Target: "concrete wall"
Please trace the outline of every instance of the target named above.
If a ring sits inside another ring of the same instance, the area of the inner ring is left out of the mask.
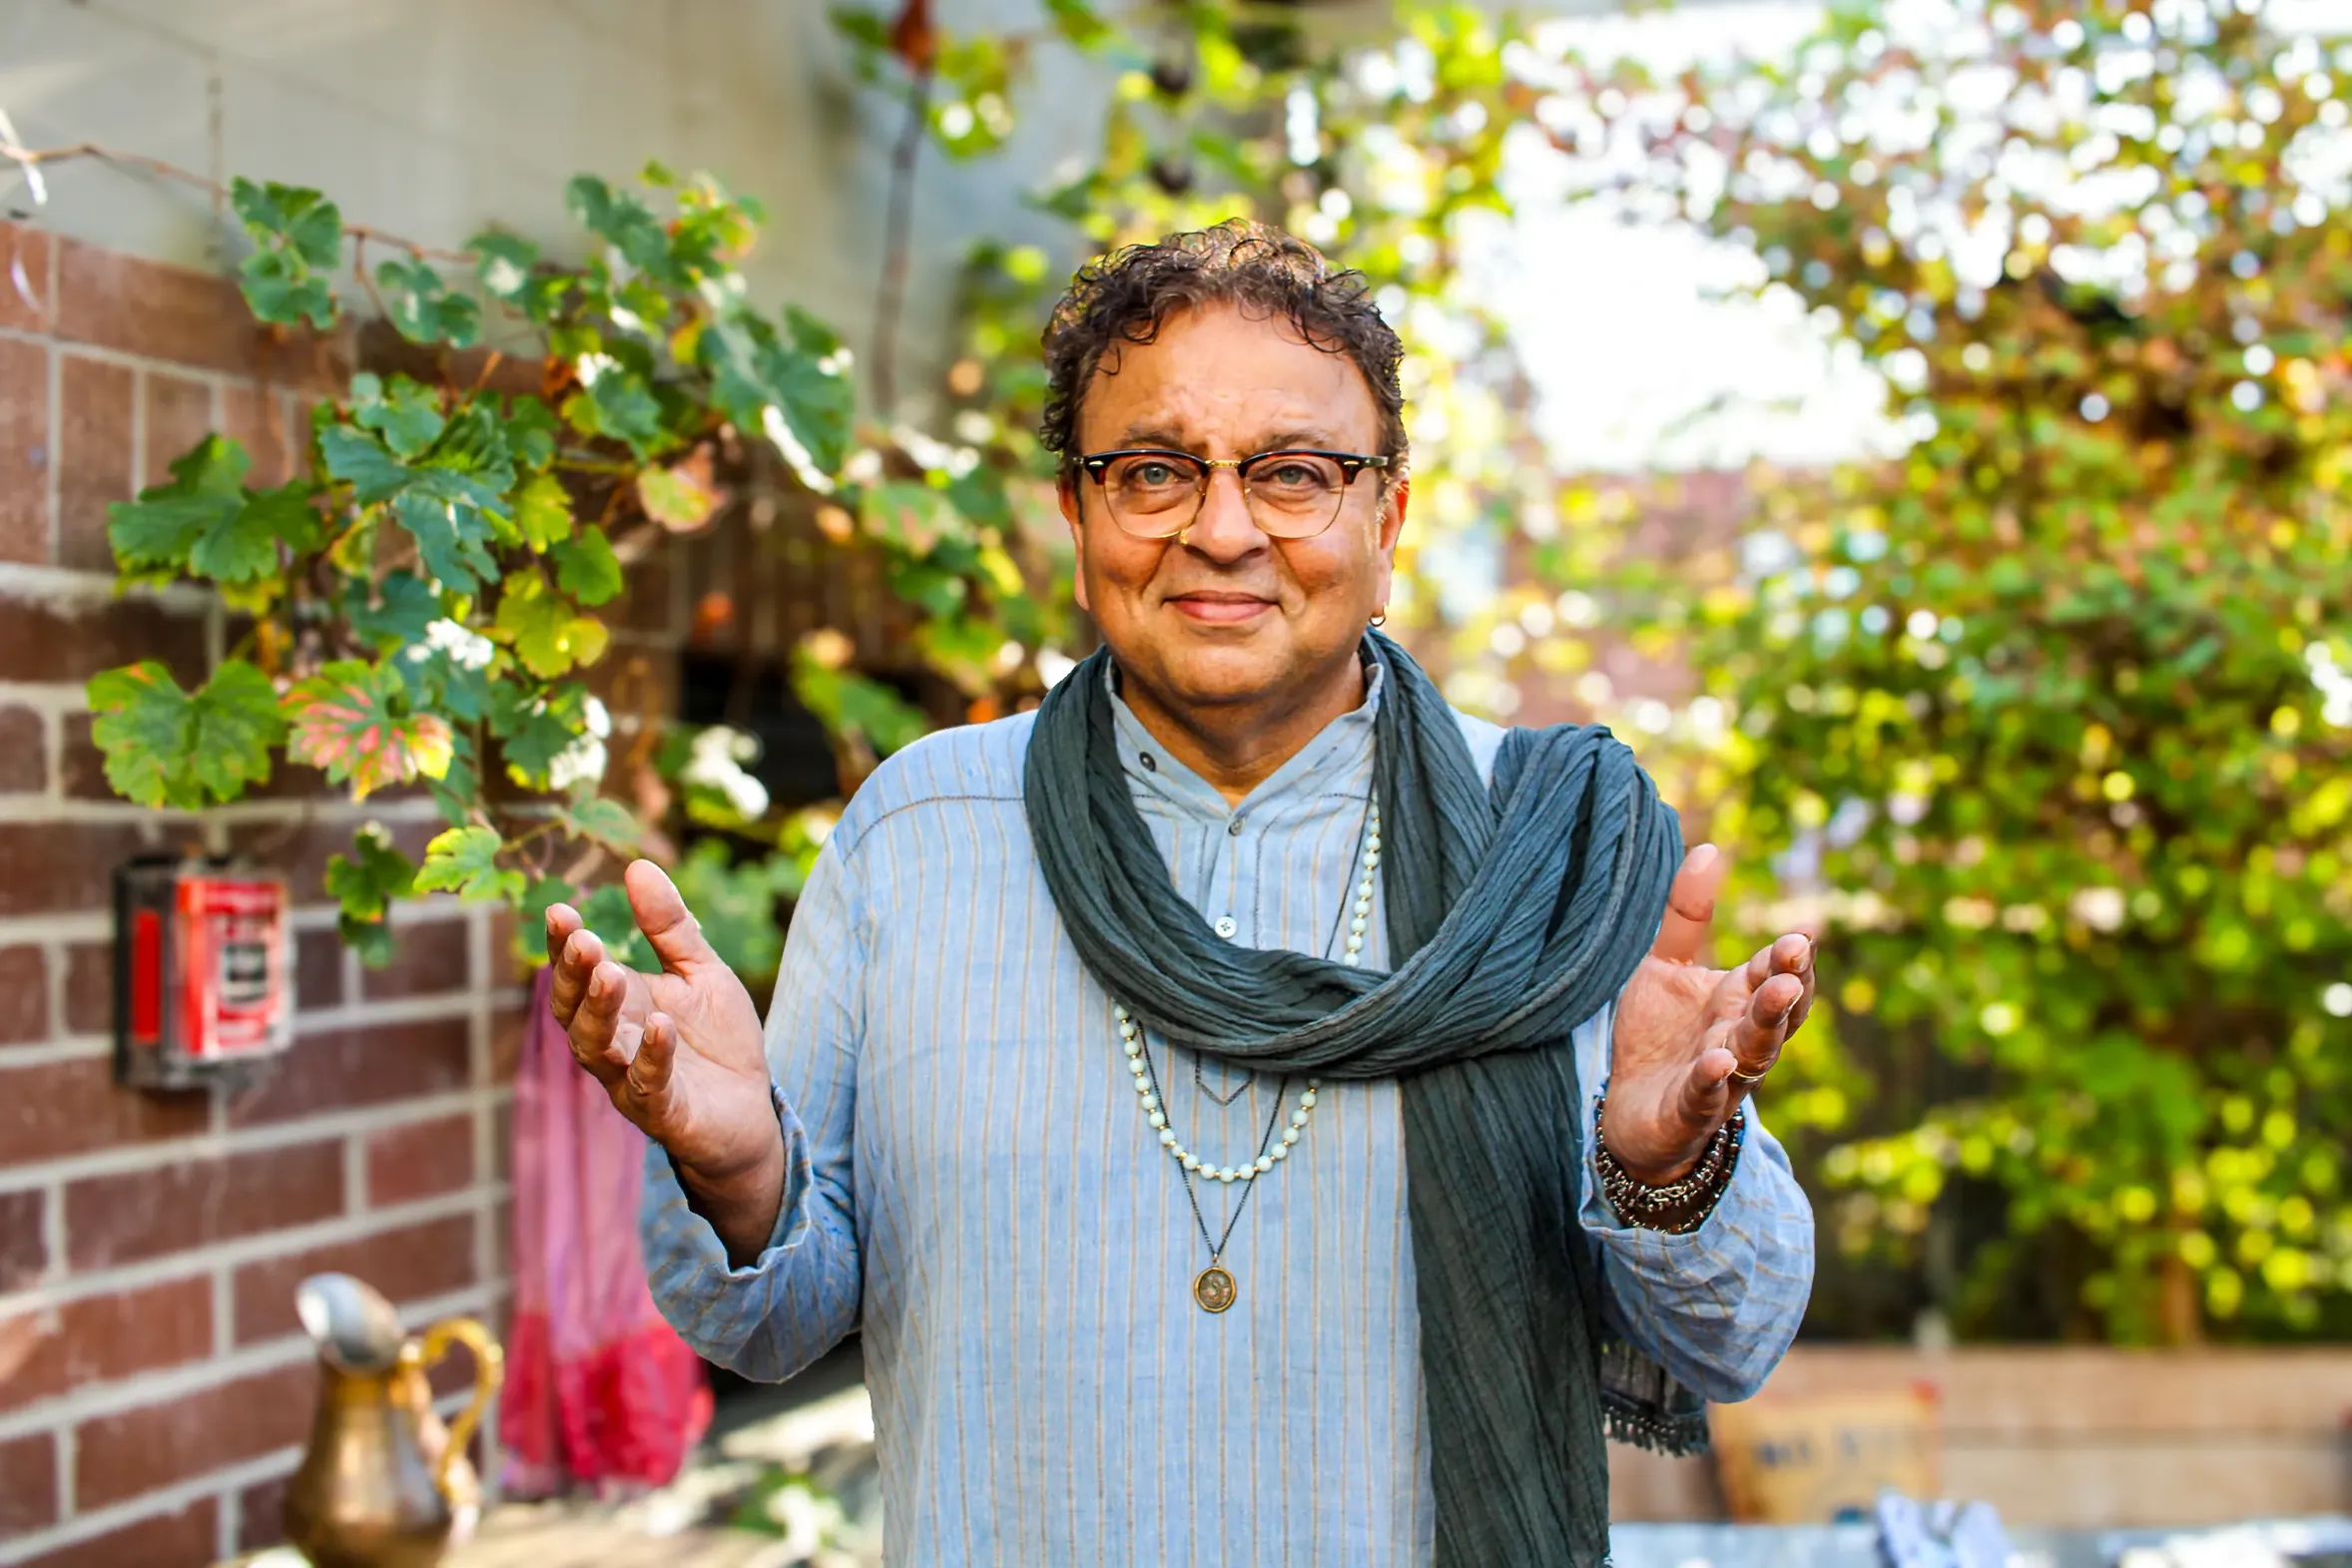
[[[172,162],[223,183],[236,174],[320,188],[338,201],[347,219],[427,244],[452,247],[492,221],[560,249],[577,234],[561,208],[563,183],[580,170],[624,179],[656,156],[679,170],[705,170],[766,203],[775,222],[750,270],[763,302],[799,301],[845,328],[863,350],[880,270],[888,155],[900,115],[877,93],[858,89],[819,0],[20,0],[0,4],[0,102],[27,147],[95,142]],[[920,179],[902,384],[915,384],[925,345],[939,340],[955,261],[975,233],[1049,234],[1016,200],[1096,122],[1102,86],[1062,50],[1043,48],[1023,104],[1030,117],[1004,157],[957,168],[926,152]],[[242,239],[199,190],[79,162],[51,169],[49,205],[33,214],[25,190],[0,166],[0,206],[50,229],[146,258],[214,268],[242,254]],[[1030,0],[947,0],[941,14],[949,26],[1029,26],[1039,10]]]

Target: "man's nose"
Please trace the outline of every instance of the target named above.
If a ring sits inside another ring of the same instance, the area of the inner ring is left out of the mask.
[[[1180,540],[1188,547],[1218,561],[1233,561],[1266,546],[1267,537],[1258,527],[1249,509],[1244,486],[1237,472],[1229,468],[1211,469],[1198,513]]]

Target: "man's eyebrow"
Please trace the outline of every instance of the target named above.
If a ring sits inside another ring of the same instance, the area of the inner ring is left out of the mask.
[[[1336,450],[1336,439],[1328,431],[1295,427],[1275,432],[1261,439],[1248,452],[1235,455],[1247,456],[1270,451],[1303,449]],[[1135,425],[1122,432],[1114,449],[1149,447],[1182,452],[1195,452],[1185,435],[1173,427],[1161,425]]]

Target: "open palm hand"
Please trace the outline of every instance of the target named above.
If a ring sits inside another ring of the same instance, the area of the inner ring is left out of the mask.
[[[1771,1067],[1808,1012],[1815,992],[1814,945],[1804,934],[1785,934],[1735,969],[1717,970],[1700,963],[1727,864],[1712,844],[1701,844],[1689,852],[1669,891],[1668,908],[1652,950],[1619,994],[1613,1028],[1611,1073],[1603,1132],[1610,1153],[1635,1179],[1655,1185],[1676,1181],[1695,1164],[1714,1135]]]

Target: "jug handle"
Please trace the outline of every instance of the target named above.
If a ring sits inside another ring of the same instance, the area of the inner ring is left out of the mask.
[[[488,1404],[502,1382],[503,1358],[502,1348],[478,1320],[461,1316],[445,1319],[430,1326],[422,1337],[419,1360],[426,1369],[443,1359],[453,1343],[463,1343],[472,1353],[476,1363],[474,1394],[470,1402],[449,1425],[448,1439],[434,1469],[434,1484],[447,1498],[450,1471],[457,1457],[464,1452]]]

